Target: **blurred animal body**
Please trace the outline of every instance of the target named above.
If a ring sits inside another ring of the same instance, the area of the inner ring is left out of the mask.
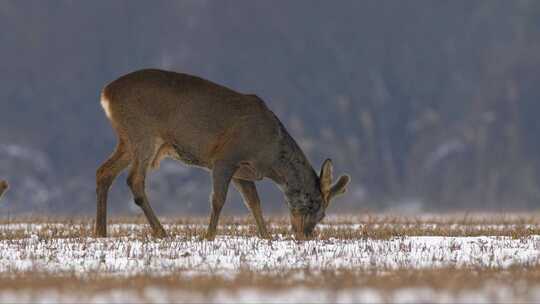
[[[167,235],[150,205],[145,189],[146,174],[151,169],[158,168],[161,160],[168,157],[209,170],[212,177],[211,212],[205,239],[214,240],[219,216],[225,201],[230,182],[238,189],[255,219],[260,237],[269,237],[262,215],[259,198],[254,182],[266,177],[276,182],[284,193],[290,211],[293,230],[298,237],[309,236],[318,222],[322,220],[331,198],[345,191],[345,187],[349,180],[349,176],[342,176],[336,184],[332,184],[332,164],[329,159],[324,162],[320,174],[316,173],[302,151],[275,115],[258,96],[239,93],[199,77],[167,71],[150,69],[130,73],[110,83],[102,90],[101,104],[117,135],[118,141],[115,151],[99,168],[96,175],[97,211],[95,234],[101,237],[106,237],[106,221],[107,193],[113,181],[120,172],[130,166],[127,182],[131,190],[136,204],[141,208],[148,220],[155,236],[162,237]]]
[[[0,199],[5,192],[6,192],[9,187],[8,182],[5,180],[0,180]]]

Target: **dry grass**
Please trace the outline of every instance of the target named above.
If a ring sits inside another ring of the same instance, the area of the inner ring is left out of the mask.
[[[531,214],[462,214],[440,215],[422,215],[414,217],[409,217],[390,215],[371,214],[360,216],[334,216],[327,219],[317,228],[315,237],[319,239],[389,239],[394,237],[411,236],[505,236],[516,238],[521,238],[533,235],[540,235],[540,213]],[[93,237],[93,218],[54,218],[28,217],[21,218],[0,219],[0,239],[5,240],[26,238],[36,234],[41,239],[58,238],[82,238]],[[206,228],[206,218],[200,217],[184,217],[182,218],[164,218],[163,222],[169,235],[190,238],[202,235]],[[152,236],[148,225],[138,225],[134,228],[124,224],[147,224],[143,217],[119,217],[109,220],[109,236],[118,237],[128,236],[140,239],[146,239]],[[222,217],[217,234],[233,236],[256,236],[256,226],[250,217]],[[288,219],[284,217],[270,217],[267,222],[270,233],[275,236],[279,236],[287,238],[291,237]],[[36,224],[40,225],[38,229],[29,227]]]
[[[119,277],[105,277],[98,274],[90,274],[82,278],[73,274],[65,274],[52,276],[46,273],[21,273],[8,276],[0,276],[0,290],[34,289],[55,289],[61,291],[69,291],[78,290],[89,293],[119,289],[129,289],[142,290],[147,287],[158,286],[162,288],[195,292],[206,294],[223,289],[230,291],[249,288],[268,290],[281,290],[299,287],[314,289],[342,290],[347,289],[370,288],[381,290],[393,290],[403,288],[426,287],[438,290],[461,291],[481,288],[488,284],[497,284],[511,287],[521,292],[528,287],[540,287],[540,266],[526,267],[515,267],[504,270],[497,269],[465,268],[454,268],[411,270],[397,270],[381,272],[361,270],[331,270],[314,272],[307,269],[283,272],[278,274],[249,271],[241,271],[232,276],[225,276],[216,274],[200,275],[193,276],[186,272],[180,272],[164,276],[138,275],[127,278]]]
[[[166,274],[160,273],[139,273],[126,276],[91,271],[79,272],[0,272],[0,292],[27,292],[38,295],[43,291],[55,291],[61,294],[74,293],[93,296],[109,292],[129,290],[145,298],[145,291],[154,288],[212,296],[224,290],[233,293],[248,289],[260,290],[271,293],[299,288],[337,292],[344,290],[373,289],[385,294],[405,288],[425,288],[452,293],[481,290],[491,286],[503,286],[510,289],[514,295],[525,295],[531,290],[540,288],[540,264],[524,264],[508,268],[470,267],[414,269],[364,269],[356,268],[315,270],[310,268],[278,271],[258,271],[246,269],[224,273],[200,272],[178,269]],[[317,231],[317,239],[387,239],[404,236],[509,236],[515,238],[526,238],[532,235],[540,235],[540,214],[467,214],[403,216],[374,214],[358,216],[336,216],[327,218]],[[0,219],[0,240],[15,240],[29,238],[49,239],[70,238],[82,240],[93,236],[93,218],[54,218],[28,217],[22,218]],[[143,217],[119,218],[109,220],[109,235],[115,237],[128,237],[125,243],[134,240],[151,240],[151,233]],[[163,219],[167,232],[172,236],[189,239],[202,235],[206,226],[206,218],[187,218]],[[219,234],[233,236],[256,236],[256,228],[250,217],[225,217],[220,220]],[[290,237],[288,218],[284,217],[269,217],[268,222],[269,229],[274,236],[286,239]]]

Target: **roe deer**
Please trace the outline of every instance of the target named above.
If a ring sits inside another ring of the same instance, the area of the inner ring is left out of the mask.
[[[0,180],[0,199],[4,193],[9,187],[8,182],[4,180]]]
[[[131,165],[127,180],[136,204],[142,209],[156,237],[167,236],[150,205],[145,190],[145,178],[148,170],[157,168],[163,158],[170,157],[191,165],[209,169],[212,177],[211,211],[208,228],[204,237],[209,240],[214,239],[219,216],[225,201],[230,182],[238,189],[255,219],[259,235],[264,238],[269,238],[262,215],[259,198],[254,182],[267,177],[276,182],[284,193],[290,212],[293,231],[299,237],[310,236],[316,224],[324,218],[325,210],[333,197],[344,192],[349,176],[343,176],[332,186],[332,164],[329,159],[323,163],[320,175],[315,172],[302,151],[272,111],[255,95],[245,95],[197,77],[168,71],[150,69],[130,73],[108,84],[101,93],[101,104],[118,137],[117,149],[97,171],[97,212],[95,235],[101,237],[106,237],[106,219],[107,193],[113,181],[122,170]]]

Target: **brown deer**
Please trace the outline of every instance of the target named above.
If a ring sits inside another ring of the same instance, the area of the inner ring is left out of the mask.
[[[97,214],[95,234],[100,237],[106,237],[106,219],[107,193],[113,181],[122,170],[131,165],[127,180],[136,204],[141,208],[149,222],[155,236],[164,237],[166,233],[152,209],[145,191],[145,180],[148,170],[158,168],[160,161],[167,156],[187,164],[208,169],[212,177],[211,211],[208,228],[204,237],[209,240],[214,239],[220,213],[225,202],[230,182],[238,189],[255,219],[259,235],[264,238],[269,238],[262,215],[259,197],[254,182],[266,177],[276,182],[284,193],[289,208],[292,227],[297,237],[309,237],[316,224],[322,220],[331,199],[344,191],[350,177],[344,175],[332,186],[332,163],[329,159],[323,163],[320,175],[317,174],[300,148],[274,114],[258,96],[242,94],[198,77],[167,71],[150,69],[130,73],[108,84],[101,92],[101,104],[118,137],[117,149],[97,171]]]
[[[0,180],[0,199],[2,196],[9,187],[8,182],[4,180]]]

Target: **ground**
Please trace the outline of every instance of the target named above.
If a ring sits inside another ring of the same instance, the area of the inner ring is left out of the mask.
[[[268,224],[274,239],[263,240],[256,237],[256,228],[249,218],[223,218],[215,242],[199,240],[205,228],[205,218],[172,218],[163,220],[170,237],[163,239],[152,238],[146,223],[140,218],[116,218],[109,222],[109,238],[92,238],[92,219],[30,218],[3,218],[0,222],[0,302],[289,302],[502,302],[540,302],[540,213],[524,214],[459,214],[441,215],[427,214],[410,217],[376,214],[360,216],[337,216],[328,218],[317,229],[316,238],[306,241],[296,241],[289,233],[289,227],[285,218],[271,218]]]

